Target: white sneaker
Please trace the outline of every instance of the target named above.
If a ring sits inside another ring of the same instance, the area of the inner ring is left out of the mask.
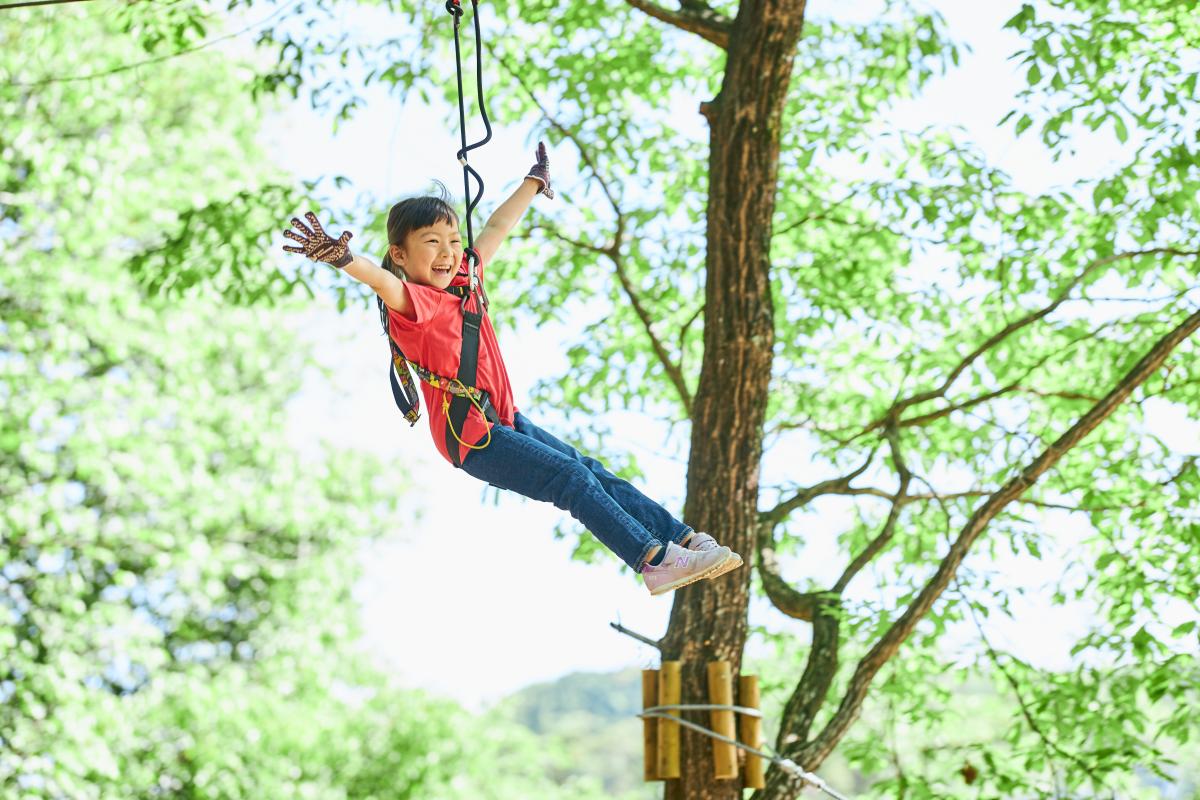
[[[645,564],[641,573],[645,583],[651,594],[656,596],[679,588],[699,580],[711,577],[730,560],[732,554],[728,547],[715,547],[702,552],[690,550],[672,542],[666,544],[667,552],[659,566]]]
[[[702,552],[721,547],[711,535],[695,530],[686,541],[686,548],[693,551]],[[731,559],[716,573],[710,577],[715,577],[738,568],[744,564],[741,556],[735,552],[731,552]]]

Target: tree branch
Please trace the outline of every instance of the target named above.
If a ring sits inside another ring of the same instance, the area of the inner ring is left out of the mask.
[[[617,229],[613,247],[619,250],[623,237],[625,216],[617,201],[616,195],[597,167],[588,147],[581,140],[572,129],[563,124],[549,112],[522,78],[521,73],[512,66],[503,54],[489,47],[490,53],[519,85],[549,124],[575,145],[583,162],[595,177],[617,218]]]
[[[692,406],[692,397],[679,365],[674,362],[661,339],[654,333],[651,314],[647,310],[626,272],[624,260],[621,253],[626,223],[626,216],[618,203],[616,195],[602,176],[589,149],[574,130],[558,121],[537,98],[534,93],[502,54],[496,53],[496,58],[502,66],[524,91],[550,125],[561,133],[576,146],[582,160],[599,183],[616,216],[616,230],[611,245],[603,247],[575,241],[560,235],[548,227],[539,226],[561,240],[589,251],[605,255],[612,261],[619,281],[648,337],[653,351],[675,388],[690,419]]]
[[[799,592],[782,575],[775,553],[774,528],[795,509],[824,494],[845,494],[858,492],[849,488],[849,484],[866,470],[872,462],[874,455],[873,450],[863,465],[846,476],[823,482],[799,491],[796,495],[769,511],[760,513],[758,534],[756,540],[758,571],[768,598],[777,609],[788,616],[810,622],[814,620],[819,594]]]
[[[1022,693],[1018,682],[1000,660],[999,655],[987,637],[974,606],[965,594],[955,578],[956,590],[965,604],[992,663],[1005,679],[1017,700],[1023,716],[1029,726],[1046,747],[1080,767],[1093,781],[1095,785],[1109,788],[1107,782],[1096,772],[1094,768],[1077,755],[1067,751],[1049,738],[1036,721]]]
[[[865,493],[850,488],[849,484],[856,478],[863,474],[873,461],[874,450],[872,450],[864,464],[848,475],[839,478],[827,480],[800,490],[790,498],[779,503],[768,511],[760,513],[760,520],[772,526],[781,522],[794,510],[807,504],[817,497],[826,494],[852,494]]]
[[[680,11],[671,11],[654,2],[647,0],[626,0],[630,6],[644,12],[654,18],[687,32],[695,34],[715,45],[726,50],[731,29],[733,20],[711,8],[701,0],[680,0]]]
[[[938,388],[915,394],[894,404],[885,414],[865,428],[859,436],[883,426],[889,415],[898,413],[909,407],[944,396],[953,384],[978,358],[1016,332],[1043,319],[1067,301],[1072,291],[1090,275],[1097,270],[1123,259],[1149,255],[1200,256],[1200,251],[1186,251],[1174,248],[1155,248],[1147,250],[1123,252],[1092,261],[1071,281],[1063,288],[1050,304],[1013,321],[992,335],[959,362]]]
[[[664,344],[653,331],[651,316],[644,306],[626,272],[623,259],[618,255],[613,261],[618,278],[649,339],[656,356],[674,385],[689,419],[692,412],[692,397],[681,369],[671,358]]]
[[[661,650],[661,646],[659,642],[651,639],[643,635],[627,629],[618,622],[610,622],[610,626],[619,632],[637,640],[638,641],[655,648]]]
[[[833,588],[833,592],[840,595],[857,573],[879,554],[894,535],[896,525],[913,476],[905,464],[900,449],[897,423],[894,418],[889,422],[886,435],[892,452],[893,461],[900,478],[899,486],[892,500],[892,507],[881,531],[857,557],[848,566]]]
[[[965,524],[936,571],[906,610],[894,622],[858,664],[837,710],[819,735],[812,741],[796,748],[793,757],[803,764],[819,763],[832,751],[858,715],[874,676],[894,654],[943,593],[972,546],[988,525],[1005,507],[1018,498],[1116,410],[1143,383],[1158,370],[1177,347],[1200,327],[1200,311],[1196,311],[1165,335],[1139,360],[1110,392],[1018,474],[985,500]]]
[[[781,720],[777,745],[780,750],[794,743],[806,741],[817,715],[824,704],[837,671],[840,644],[839,627],[842,612],[839,595],[833,591],[814,595],[813,637],[804,673],[785,707]]]
[[[775,552],[771,525],[763,521],[760,525],[760,531],[756,548],[757,552],[758,570],[767,597],[778,610],[790,617],[809,622],[813,621],[818,597],[817,593],[803,593],[793,587],[782,575]]]

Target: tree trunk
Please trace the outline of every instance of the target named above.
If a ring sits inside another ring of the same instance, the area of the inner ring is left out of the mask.
[[[774,320],[769,258],[783,112],[805,8],[805,0],[743,0],[730,35],[727,64],[719,96],[701,108],[710,124],[710,148],[704,353],[693,413],[684,520],[696,529],[706,531],[750,560],[758,512],[759,470],[774,346]],[[675,593],[670,625],[662,643],[664,660],[683,661],[683,702],[706,702],[706,663],[716,660],[730,661],[736,676],[747,634],[750,564],[715,581],[702,581]],[[739,781],[714,781],[710,738],[682,729],[682,778],[666,782],[666,800],[730,800],[741,797]],[[683,716],[708,727],[708,713],[688,714]]]

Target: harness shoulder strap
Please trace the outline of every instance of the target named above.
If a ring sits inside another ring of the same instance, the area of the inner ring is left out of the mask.
[[[483,302],[483,312],[467,312],[464,307],[463,347],[458,378],[450,379],[440,375],[407,358],[390,334],[388,311],[381,298],[377,298],[383,331],[388,340],[391,353],[388,370],[389,381],[395,403],[412,427],[420,418],[420,394],[415,385],[413,373],[421,380],[454,396],[448,418],[447,433],[448,451],[453,454],[452,460],[457,461],[458,448],[448,446],[451,439],[457,439],[453,429],[461,430],[471,406],[476,405],[490,424],[499,424],[499,416],[486,391],[475,386],[477,367],[479,329],[486,310],[486,296],[480,291]],[[446,291],[465,300],[468,295],[468,286],[448,287]],[[454,415],[456,404],[460,409],[461,419]],[[467,314],[471,314],[472,318],[469,325]],[[469,369],[464,371],[464,361]]]

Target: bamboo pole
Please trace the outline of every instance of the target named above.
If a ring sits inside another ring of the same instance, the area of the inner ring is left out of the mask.
[[[680,725],[661,718],[657,720],[657,771],[658,779],[671,779],[680,777]],[[681,696],[681,661],[663,661],[659,672],[658,693],[659,705],[679,705]],[[679,711],[665,712],[679,718]]]
[[[657,720],[652,717],[644,717],[643,722],[644,746],[644,781],[654,781],[659,780],[657,766]],[[658,682],[659,674],[658,670],[647,669],[642,671],[642,696],[643,710],[658,704]]]
[[[763,749],[762,718],[739,714],[739,741],[757,749]],[[743,787],[751,789],[765,788],[764,760],[758,756],[746,752]],[[757,676],[745,675],[739,677],[739,705],[756,709],[760,709],[760,694]]]
[[[729,661],[715,661],[707,665],[709,704],[726,705],[733,705],[733,684],[731,667]],[[736,779],[738,775],[736,748],[731,744],[709,737],[712,745],[715,779]],[[735,721],[733,710],[711,710],[710,715],[710,726],[714,732],[736,740]]]

